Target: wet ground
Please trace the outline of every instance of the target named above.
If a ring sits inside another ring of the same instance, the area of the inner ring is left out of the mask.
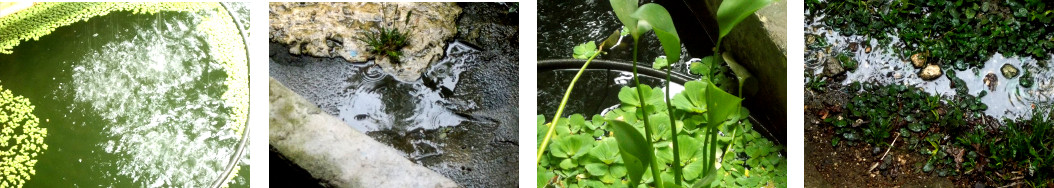
[[[323,111],[342,119],[354,128],[405,153],[408,158],[446,176],[467,187],[503,187],[516,185],[516,178],[499,178],[517,176],[517,97],[518,52],[517,14],[508,12],[511,4],[489,3],[462,3],[463,12],[458,21],[459,37],[447,44],[445,57],[427,68],[421,79],[408,82],[398,81],[371,62],[361,63],[349,63],[342,59],[290,55],[285,45],[270,43],[270,75],[291,89],[319,106]]]
[[[848,145],[843,143],[832,147],[832,138],[838,136],[831,126],[825,125],[819,111],[826,108],[845,106],[850,96],[843,92],[837,90],[839,86],[835,86],[824,92],[806,90],[805,139],[805,159],[804,169],[806,186],[827,187],[898,187],[961,187],[945,177],[940,177],[931,173],[920,172],[921,166],[917,165],[926,162],[927,158],[903,147],[891,149],[886,155],[884,146],[877,154],[873,151],[873,147],[867,144]],[[893,145],[902,145],[906,142],[901,139]],[[875,164],[879,164],[876,168],[872,169]]]
[[[151,15],[137,15],[126,12],[116,12],[60,28],[36,41],[27,41],[15,48],[13,54],[0,54],[0,80],[4,87],[30,99],[37,107],[35,113],[50,134],[44,141],[51,147],[37,158],[36,173],[25,187],[148,187],[169,186],[204,187],[221,177],[220,173],[234,152],[240,136],[231,129],[230,104],[225,104],[221,96],[229,88],[223,83],[227,76],[226,70],[210,56],[204,34],[194,30],[201,18],[194,14],[167,12]],[[241,173],[230,184],[235,187],[248,187],[248,155],[241,159]],[[249,13],[242,5],[235,5],[235,17],[247,22]]]
[[[1049,67],[1050,60],[1037,60],[1030,57],[1008,57],[997,53],[983,61],[983,66],[976,68],[967,68],[950,60],[934,60],[941,65],[945,74],[934,80],[924,80],[918,74],[920,70],[912,65],[910,58],[915,52],[899,51],[905,47],[894,35],[891,45],[882,45],[866,36],[854,35],[843,35],[822,23],[821,19],[829,15],[807,15],[805,33],[807,50],[805,55],[806,73],[807,81],[823,80],[829,83],[815,89],[805,88],[805,119],[806,151],[805,178],[807,186],[850,187],[866,186],[877,187],[969,187],[989,183],[993,180],[977,174],[944,177],[933,173],[925,173],[921,170],[928,159],[917,150],[906,149],[913,146],[904,146],[904,138],[897,142],[883,162],[882,156],[888,147],[882,145],[879,152],[875,152],[875,146],[864,143],[850,145],[840,144],[833,146],[832,140],[836,137],[834,127],[822,121],[829,109],[843,108],[851,97],[843,88],[853,82],[865,82],[886,85],[898,84],[919,88],[932,95],[940,95],[944,101],[957,100],[956,88],[963,89],[968,95],[977,96],[988,107],[978,122],[969,122],[970,125],[1002,126],[998,119],[1030,119],[1034,109],[1050,108],[1054,94],[1054,72]],[[846,54],[848,59],[857,63],[857,68],[841,74],[831,74],[824,71],[832,67],[841,67],[827,62],[844,63],[846,59],[838,60],[840,54]],[[1001,70],[1005,64],[1018,69],[1018,76],[1006,77]],[[964,81],[965,85],[955,84],[949,77],[951,73]],[[1020,84],[1029,77],[1034,81],[1031,87]],[[870,170],[874,164],[880,164],[874,170]],[[1026,70],[1030,75],[1022,75]]]

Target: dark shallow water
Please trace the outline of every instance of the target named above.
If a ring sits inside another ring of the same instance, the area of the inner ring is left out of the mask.
[[[407,82],[398,81],[371,62],[355,64],[339,59],[289,55],[287,46],[270,43],[270,75],[330,114],[339,117],[354,128],[405,153],[408,158],[452,179],[460,185],[467,187],[515,187],[517,178],[518,122],[518,27],[517,12],[508,12],[512,3],[459,3],[463,11],[458,20],[458,37],[447,44],[445,57],[427,68],[421,79]],[[318,184],[307,177],[298,176],[301,184],[312,185]],[[290,170],[298,167],[287,165]]]
[[[240,137],[231,130],[231,104],[225,104],[221,96],[228,88],[224,83],[228,73],[209,54],[204,34],[194,30],[201,18],[193,14],[168,12],[152,15],[134,15],[128,12],[116,12],[60,28],[37,41],[27,41],[15,48],[13,54],[0,54],[0,83],[15,94],[27,97],[37,106],[34,114],[42,120],[40,126],[48,129],[49,134],[44,141],[51,147],[37,158],[36,173],[25,187],[155,187],[159,186],[200,187],[207,186],[217,179],[233,153]],[[248,187],[248,155],[240,159],[242,167],[240,175],[230,184],[234,187]],[[243,13],[234,15],[247,22],[247,11],[242,4],[233,8]]]

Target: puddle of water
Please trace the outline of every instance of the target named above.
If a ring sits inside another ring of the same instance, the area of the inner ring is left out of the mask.
[[[465,82],[475,78],[466,72],[491,63],[508,63],[485,58],[488,54],[456,41],[448,44],[445,58],[432,64],[420,79],[410,82],[402,82],[382,71],[380,67],[370,62],[359,64],[348,63],[342,59],[292,56],[285,52],[287,47],[271,42],[270,76],[283,83],[289,88],[317,105],[324,111],[341,119],[347,124],[379,141],[404,152],[408,158],[457,181],[464,186],[496,185],[511,182],[484,180],[506,169],[502,166],[488,166],[492,164],[509,164],[510,159],[513,164],[516,156],[503,153],[516,149],[504,145],[497,132],[506,130],[497,127],[514,126],[505,121],[494,120],[486,115],[478,115],[477,110],[488,110],[484,104],[476,104],[471,95],[495,95],[495,93],[479,93],[475,91],[488,88],[474,88]],[[492,116],[499,117],[503,114],[514,114],[514,111],[495,111]],[[492,156],[489,161],[472,161],[484,156]]]
[[[450,110],[455,104],[443,98],[455,89],[459,74],[465,70],[464,62],[476,60],[472,53],[478,51],[458,43],[451,43],[447,51],[449,57],[432,65],[426,72],[427,77],[411,82],[401,82],[386,73],[377,65],[370,62],[362,64],[353,64],[340,61],[335,62],[319,59],[326,62],[301,62],[279,63],[273,60],[270,62],[272,76],[309,100],[319,105],[321,109],[340,118],[353,127],[362,132],[369,132],[390,129],[394,129],[406,131],[416,129],[434,129],[458,125],[464,119]],[[433,85],[426,84],[424,79],[432,79]]]
[[[204,33],[195,32],[195,26],[202,20],[196,15],[168,12],[150,15],[134,15],[127,12],[117,12],[60,28],[37,41],[24,42],[9,55],[0,55],[0,80],[17,94],[39,101],[36,114],[47,121],[40,124],[50,132],[45,141],[51,148],[39,157],[35,175],[26,187],[74,187],[78,186],[127,187],[158,187],[162,186],[205,187],[217,179],[232,154],[240,136],[232,132],[231,106],[220,97],[228,89],[224,83],[227,71],[209,55]],[[230,184],[235,187],[248,187],[247,176],[238,178]],[[244,172],[248,172],[247,164],[242,164]]]
[[[939,78],[929,81],[922,80],[916,73],[920,70],[913,67],[904,52],[894,51],[904,46],[895,36],[891,37],[893,42],[887,46],[882,46],[876,41],[870,40],[865,36],[855,35],[845,36],[821,23],[822,15],[806,23],[805,34],[816,36],[817,40],[824,39],[831,45],[830,50],[822,49],[811,49],[806,52],[806,68],[814,75],[822,74],[824,63],[829,58],[835,58],[838,53],[845,52],[852,54],[852,58],[858,62],[858,67],[855,71],[847,72],[846,77],[841,83],[847,85],[855,81],[885,84],[901,84],[920,88],[931,94],[939,94],[949,99],[956,94],[952,81],[947,77],[948,69],[941,69],[946,73]],[[998,119],[1005,118],[1031,118],[1033,105],[1037,108],[1049,108],[1054,102],[1051,98],[1054,94],[1054,72],[1047,68],[1037,67],[1040,62],[1030,57],[1007,57],[997,53],[984,61],[984,66],[980,68],[961,70],[952,70],[956,76],[965,82],[970,95],[978,96],[982,91],[987,94],[980,99],[989,107],[985,113]],[[1020,70],[1018,76],[1009,79],[1003,76],[1000,70],[1004,64],[1009,64]],[[1020,87],[1020,80],[1026,69],[1031,71],[1034,82],[1032,87]],[[983,79],[989,73],[994,73],[999,81],[994,90],[989,89]],[[865,53],[864,46],[872,46],[872,53]],[[856,51],[850,51],[852,45],[859,45]],[[950,59],[938,63],[951,64]]]
[[[324,111],[339,118],[357,130],[367,133],[379,131],[390,132],[397,132],[402,136],[408,136],[408,132],[434,130],[447,127],[457,126],[468,119],[452,111],[460,105],[447,99],[457,86],[460,73],[466,70],[465,62],[478,61],[477,50],[460,43],[455,42],[448,45],[446,58],[434,64],[426,70],[425,77],[412,82],[402,82],[382,71],[379,66],[370,62],[362,64],[351,64],[341,60],[304,57],[303,61],[291,61],[279,63],[272,58],[270,71],[270,75],[310,101],[317,104]],[[442,144],[419,138],[411,139],[410,143],[397,143],[401,138],[380,139],[408,153],[410,158],[424,158],[429,156],[442,154]]]

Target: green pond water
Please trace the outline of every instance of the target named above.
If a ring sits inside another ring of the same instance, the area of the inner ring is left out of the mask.
[[[240,136],[233,131],[232,104],[225,104],[221,96],[229,88],[224,82],[227,72],[209,53],[205,34],[194,30],[201,20],[200,15],[172,12],[151,15],[116,12],[60,28],[36,41],[26,41],[15,48],[13,54],[0,54],[0,85],[14,93],[28,98],[37,109],[32,113],[40,118],[40,125],[49,131],[44,143],[51,146],[36,158],[35,174],[24,187],[206,187],[222,176],[223,170],[236,150]],[[240,161],[239,175],[229,184],[234,187],[248,187],[248,153]],[[248,24],[248,10],[240,3],[233,7],[236,19]]]

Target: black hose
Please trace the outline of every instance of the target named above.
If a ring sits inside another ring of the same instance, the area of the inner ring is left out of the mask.
[[[248,140],[248,136],[250,131],[250,127],[247,119],[238,145],[235,154],[231,156],[228,164],[218,178],[211,187],[220,188],[224,186],[227,182],[227,177],[229,177],[233,170],[238,164],[243,155],[244,155]],[[249,67],[249,59],[248,40],[246,35],[242,28],[242,24],[235,17],[225,2],[219,2],[225,11],[231,18],[238,30],[243,39],[243,43],[245,47],[246,62],[246,66]],[[252,76],[246,75],[250,77]]]
[[[542,60],[538,62],[538,71],[541,72],[562,69],[580,69],[587,60],[573,59],[552,59],[550,60]],[[588,69],[602,69],[628,71],[633,69],[632,63],[616,61],[593,59]],[[637,66],[638,73],[644,75],[659,78],[664,78],[667,74],[663,71],[643,66]],[[692,80],[696,80],[697,78],[679,73],[675,72],[671,72],[671,81],[678,84],[683,85],[687,82]]]

